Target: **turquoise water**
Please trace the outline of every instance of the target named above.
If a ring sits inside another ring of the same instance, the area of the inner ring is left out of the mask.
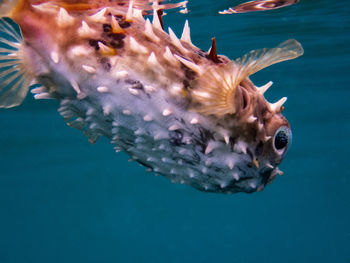
[[[261,193],[226,195],[204,193],[183,185],[171,184],[167,179],[147,173],[138,164],[128,162],[128,157],[122,153],[115,154],[112,146],[104,138],[92,146],[79,131],[67,127],[58,113],[56,101],[35,101],[30,95],[20,107],[0,111],[0,263],[121,262],[301,262],[350,262],[350,172],[349,168],[350,142],[350,97],[349,80],[350,58],[350,6],[348,1],[301,0],[299,4],[273,11],[225,16],[218,16],[216,12],[241,1],[192,0],[189,5],[191,13],[184,15],[169,11],[164,21],[179,35],[185,19],[189,19],[194,43],[206,51],[210,47],[210,37],[216,36],[219,53],[235,58],[253,49],[264,47],[272,47],[289,38],[295,38],[303,44],[306,53],[299,59],[275,65],[256,74],[253,79],[258,86],[271,80],[275,83],[266,95],[272,101],[288,95],[284,113],[291,123],[293,134],[293,144],[281,166],[285,174],[279,177]]]

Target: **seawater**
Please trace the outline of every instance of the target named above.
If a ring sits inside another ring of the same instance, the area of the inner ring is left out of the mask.
[[[349,80],[350,58],[350,6],[348,1],[302,0],[296,5],[271,11],[221,16],[216,12],[241,2],[235,1],[190,0],[188,15],[184,15],[169,10],[164,18],[166,26],[171,26],[179,36],[185,20],[189,18],[193,43],[205,50],[209,49],[213,35],[217,40],[218,52],[234,59],[254,49],[276,46],[288,38],[294,38],[301,42],[305,50],[304,56],[295,60],[277,64],[256,74],[252,78],[257,85],[262,85],[271,80],[275,82],[266,95],[271,102],[284,96],[288,97],[284,112],[291,124],[293,133],[293,144],[281,166],[285,174],[279,177],[261,193],[228,195],[202,193],[190,187],[171,183],[166,179],[147,173],[137,163],[129,163],[125,153],[114,153],[112,146],[104,138],[91,146],[81,132],[68,127],[57,112],[57,101],[35,101],[30,95],[20,107],[0,111],[0,263],[123,262],[272,262],[326,263],[331,262],[350,263],[350,172],[349,168],[350,142],[350,85]]]

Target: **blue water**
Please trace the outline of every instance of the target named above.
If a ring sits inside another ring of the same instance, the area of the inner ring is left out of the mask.
[[[30,95],[20,107],[0,111],[0,263],[123,262],[272,262],[320,262],[350,263],[350,102],[349,74],[350,64],[350,6],[348,1],[301,0],[299,4],[273,11],[219,17],[216,12],[241,1],[192,0],[189,5],[191,13],[184,15],[169,11],[164,21],[179,35],[185,19],[189,19],[194,43],[206,51],[210,47],[210,37],[216,36],[219,53],[235,58],[253,49],[264,47],[272,47],[289,38],[295,38],[303,44],[306,54],[296,60],[275,65],[256,74],[253,79],[258,86],[271,80],[275,83],[266,96],[271,102],[288,95],[284,112],[293,129],[293,144],[281,166],[285,174],[279,177],[261,193],[228,195],[202,193],[187,186],[172,184],[165,178],[146,173],[138,164],[128,162],[128,157],[122,153],[115,154],[112,147],[104,138],[92,146],[79,131],[67,127],[58,113],[56,101],[35,101]]]

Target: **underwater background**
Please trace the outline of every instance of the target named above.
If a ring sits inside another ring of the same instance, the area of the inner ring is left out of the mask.
[[[117,262],[283,262],[331,262],[350,263],[350,16],[350,1],[302,0],[295,5],[271,11],[219,16],[218,11],[240,3],[232,0],[189,0],[189,14],[184,15],[169,10],[163,21],[180,36],[185,19],[189,19],[193,43],[205,50],[209,49],[213,35],[217,38],[218,52],[233,59],[255,49],[275,46],[291,37],[301,42],[306,53],[296,60],[280,63],[263,70],[252,77],[257,86],[274,81],[266,96],[271,101],[276,101],[283,96],[288,96],[284,112],[291,125],[293,133],[293,144],[280,167],[285,172],[261,193],[228,195],[204,193],[187,186],[172,183],[163,177],[156,177],[134,162],[129,162],[127,154],[114,152],[113,148],[104,137],[92,146],[80,131],[68,127],[57,112],[57,102],[50,100],[35,101],[30,94],[20,107],[0,111],[0,263]]]

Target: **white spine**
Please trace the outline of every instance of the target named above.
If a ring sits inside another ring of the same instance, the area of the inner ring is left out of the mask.
[[[203,71],[202,68],[194,63],[187,60],[177,55],[174,55],[176,58],[177,59],[186,66],[194,71],[200,75],[204,72]]]
[[[51,58],[54,63],[57,64],[59,61],[59,56],[57,52],[56,51],[52,51],[50,55]]]
[[[82,68],[87,72],[91,74],[95,73],[96,71],[97,70],[93,67],[85,65],[82,65]]]
[[[153,22],[152,22],[154,27],[158,29],[163,31],[160,20],[159,19],[158,14],[156,9],[154,9],[153,12]]]
[[[129,3],[128,11],[127,12],[126,17],[126,21],[127,21],[131,22],[133,18],[133,0],[131,0]]]
[[[282,98],[278,101],[276,103],[270,104],[270,107],[272,111],[276,112],[280,112],[281,110],[282,105],[286,102],[287,98],[288,97],[284,97]]]
[[[82,21],[82,25],[81,26],[78,30],[78,35],[83,38],[92,37],[96,35],[97,33],[94,29],[90,28],[90,26],[84,21]]]
[[[163,55],[165,59],[169,62],[173,64],[176,64],[177,62],[177,60],[170,50],[170,49],[167,45],[166,48],[164,55]]]
[[[130,45],[130,49],[137,53],[146,54],[148,53],[148,49],[142,45],[137,42],[133,37],[129,37]]]
[[[268,83],[259,88],[257,88],[258,92],[262,95],[274,84],[272,83],[274,82],[270,81]]]
[[[57,19],[57,23],[59,27],[64,28],[70,26],[72,26],[74,23],[74,18],[70,15],[68,13],[64,8],[60,8],[59,11]]]
[[[160,40],[155,34],[153,30],[152,25],[149,19],[147,19],[145,25],[145,32],[146,36],[150,38],[152,40],[156,42],[159,42]]]
[[[186,42],[191,45],[193,45],[191,39],[190,33],[190,29],[189,24],[187,19],[185,23],[185,24],[181,38],[182,41]]]
[[[93,15],[90,16],[89,19],[91,21],[99,23],[106,23],[107,21],[105,14],[107,9],[105,8],[102,9],[98,12]]]
[[[168,31],[169,29],[169,35],[172,42],[178,49],[179,47],[179,50],[185,53],[187,53],[187,51],[183,46],[181,43],[181,42],[177,37],[171,28],[169,26]]]
[[[148,60],[148,64],[152,66],[155,66],[159,64],[159,63],[154,53],[155,52],[152,52],[149,57]]]

